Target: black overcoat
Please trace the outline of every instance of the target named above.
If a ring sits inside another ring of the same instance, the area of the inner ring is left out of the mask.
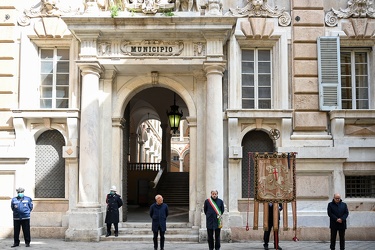
[[[121,196],[115,193],[116,194],[107,194],[106,200],[107,206],[106,214],[105,223],[119,223],[119,209],[123,204],[123,200],[122,202]]]
[[[210,204],[208,200],[209,199],[206,199],[204,205],[204,212],[206,216],[206,225],[207,229],[217,229],[218,227],[218,220],[217,215],[215,211]],[[222,215],[224,212],[224,204],[222,200],[218,198],[217,199],[213,199],[217,205]]]
[[[346,229],[347,225],[346,221],[349,214],[349,213],[346,202],[345,204],[341,199],[339,203],[337,203],[336,204],[334,200],[328,204],[327,211],[328,215],[330,219],[330,228],[340,230]],[[342,219],[342,223],[337,222],[338,217]]]
[[[159,205],[156,203],[155,203],[150,206],[150,210],[149,212],[150,216],[152,219],[152,230],[153,232],[157,232],[160,225],[160,230],[163,232],[167,231],[166,230],[166,222],[168,215],[168,205],[164,203],[163,203]]]

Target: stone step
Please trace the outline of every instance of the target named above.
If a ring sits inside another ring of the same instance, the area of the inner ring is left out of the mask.
[[[107,237],[106,238],[103,234],[100,238],[100,241],[118,241],[137,242],[152,242],[153,240],[153,236],[152,234],[146,235],[120,235],[120,233],[118,237],[111,236]],[[179,242],[177,243],[184,242],[198,242],[199,238],[198,234],[196,235],[174,235],[168,234],[168,230],[165,235],[165,241],[168,242]]]
[[[151,223],[122,223],[122,225],[119,225],[119,233],[118,237],[114,237],[113,232],[111,236],[107,237],[103,234],[100,238],[101,241],[118,241],[141,242],[152,242],[153,234],[151,230]],[[167,230],[165,235],[166,239],[166,242],[199,242],[199,229],[197,228],[188,227],[188,223],[167,223]]]
[[[119,228],[119,235],[152,235],[151,227],[147,228]],[[193,229],[189,228],[167,228],[167,233],[170,235],[196,235],[198,234],[198,230]]]
[[[151,227],[151,222],[122,222],[124,223],[119,223],[119,231],[120,229],[121,228],[146,228],[150,229]],[[167,222],[167,230],[169,230],[171,228],[192,228],[188,222],[184,223],[178,222]]]

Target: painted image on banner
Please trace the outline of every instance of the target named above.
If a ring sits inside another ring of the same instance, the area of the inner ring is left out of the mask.
[[[295,153],[284,153],[280,154],[274,154],[270,155],[266,154],[261,155],[257,153],[254,158],[255,160],[255,178],[256,182],[255,195],[256,200],[270,202],[289,202],[295,200]]]

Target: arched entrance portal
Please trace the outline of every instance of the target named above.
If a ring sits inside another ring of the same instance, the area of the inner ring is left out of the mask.
[[[187,222],[189,219],[189,170],[188,161],[184,163],[184,157],[189,149],[189,131],[186,120],[189,113],[185,103],[180,96],[176,95],[176,104],[183,113],[180,128],[175,134],[171,132],[167,117],[167,113],[174,101],[174,92],[168,89],[159,87],[153,87],[141,91],[134,95],[127,104],[124,115],[125,124],[123,130],[123,148],[122,152],[123,164],[123,189],[126,194],[124,198],[126,199],[127,208],[123,210],[123,220],[131,222],[149,221],[148,210],[150,205],[154,202],[154,198],[156,194],[161,194],[164,198],[164,202],[168,204],[170,209],[169,221],[183,221]],[[179,167],[176,168],[176,161]],[[183,164],[180,168],[180,162]]]

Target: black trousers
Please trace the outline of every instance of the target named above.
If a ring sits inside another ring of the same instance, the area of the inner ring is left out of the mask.
[[[221,229],[219,228],[215,229],[207,229],[207,233],[209,249],[212,250],[214,249],[219,250],[221,246],[220,241],[220,235]],[[214,239],[214,233],[215,235],[215,242]]]
[[[270,236],[273,226],[273,221],[269,221],[268,223],[269,226],[267,231],[264,231],[264,235],[263,240],[264,240],[264,244],[268,245]],[[275,241],[278,240],[278,237],[275,237],[275,233],[277,232],[274,232],[274,246],[279,245],[277,244],[280,243]]]
[[[163,249],[164,249],[165,235],[165,231],[161,231],[161,229],[159,225],[158,231],[153,231],[153,237],[154,249],[157,249],[158,245],[158,234],[160,231],[160,248]]]
[[[340,229],[340,230],[336,228],[331,228],[331,237],[330,249],[333,250],[335,249],[336,242],[337,232],[339,232],[340,244],[340,250],[344,250],[345,248],[345,229]]]
[[[107,223],[107,233],[111,234],[111,225],[112,223]],[[114,233],[117,234],[118,234],[118,223],[114,223],[113,222],[115,230]]]
[[[19,237],[21,226],[22,228],[23,234],[24,236],[25,244],[30,244],[31,239],[30,232],[30,219],[26,219],[24,220],[13,220],[14,222],[14,245],[18,245],[20,244],[20,240]]]

